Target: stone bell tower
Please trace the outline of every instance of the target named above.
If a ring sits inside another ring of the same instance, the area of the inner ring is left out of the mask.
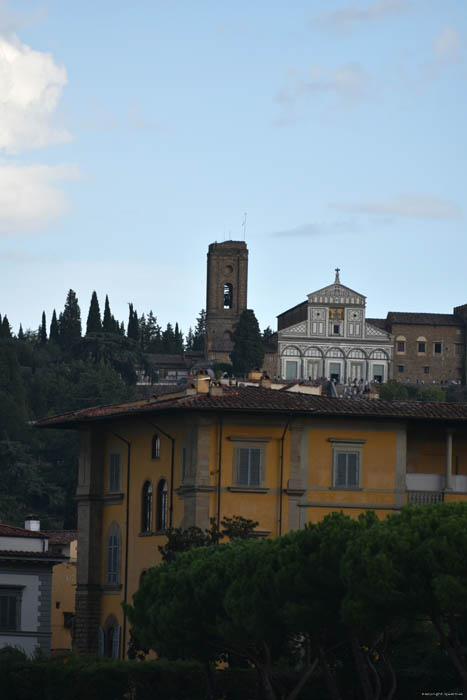
[[[222,243],[213,243],[209,245],[207,257],[207,291],[206,314],[206,334],[205,353],[206,359],[231,363],[230,354],[233,349],[232,334],[241,314],[247,307],[248,255],[247,243],[240,241],[226,241]]]

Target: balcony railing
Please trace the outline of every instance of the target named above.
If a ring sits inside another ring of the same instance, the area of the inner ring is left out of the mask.
[[[429,505],[439,503],[444,501],[444,492],[440,491],[408,491],[408,503],[418,505]]]

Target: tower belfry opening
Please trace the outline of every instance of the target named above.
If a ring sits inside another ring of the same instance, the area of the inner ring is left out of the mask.
[[[232,334],[241,314],[247,307],[248,257],[248,251],[246,243],[242,241],[227,241],[220,243],[214,243],[209,246],[207,258],[207,286],[205,355],[207,359],[219,362],[230,362],[230,354],[233,349]]]

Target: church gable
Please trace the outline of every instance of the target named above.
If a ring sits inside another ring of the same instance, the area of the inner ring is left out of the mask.
[[[299,323],[283,329],[279,331],[280,335],[305,336],[307,332],[307,326],[306,322]]]
[[[336,275],[334,283],[311,293],[308,296],[309,303],[316,304],[339,304],[365,306],[366,297],[340,283],[339,268],[336,268]]]
[[[384,338],[388,340],[392,339],[390,333],[379,328],[365,321],[365,338]]]

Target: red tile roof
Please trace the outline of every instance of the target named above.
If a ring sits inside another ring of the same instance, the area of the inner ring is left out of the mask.
[[[38,421],[37,427],[50,427],[71,428],[92,422],[131,416],[184,411],[202,411],[255,413],[268,414],[312,414],[316,416],[346,416],[361,417],[463,421],[467,422],[467,405],[456,403],[405,402],[342,398],[334,398],[248,386],[224,388],[224,393],[218,396],[207,394],[186,395],[155,399],[142,402],[92,407]]]
[[[38,559],[42,561],[52,561],[55,563],[66,561],[69,559],[58,553],[44,552],[23,551],[9,550],[0,550],[0,560],[25,560]]]
[[[22,528],[11,525],[0,523],[0,536],[23,537],[47,538],[49,536],[40,531],[35,531]]]
[[[78,535],[78,531],[64,530],[45,530],[41,531],[49,538],[49,545],[58,544],[68,544],[73,541],[77,539]]]

